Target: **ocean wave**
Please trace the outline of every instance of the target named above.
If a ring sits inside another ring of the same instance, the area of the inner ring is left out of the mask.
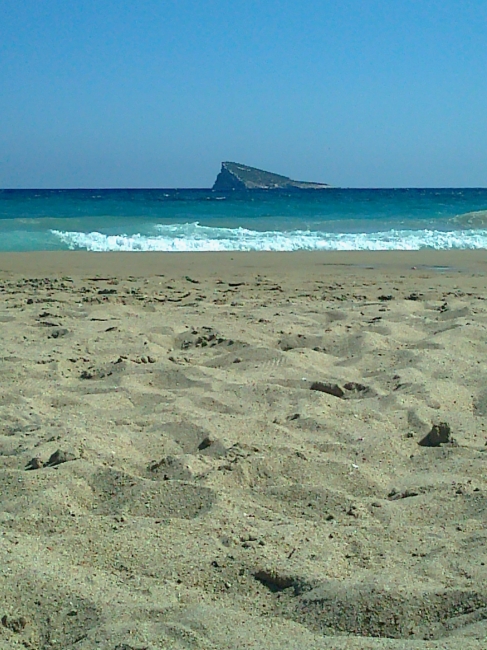
[[[426,229],[418,230],[392,230],[369,233],[332,233],[303,230],[284,231],[256,231],[243,228],[217,228],[192,224],[157,225],[156,235],[136,234],[114,234],[109,235],[98,232],[83,232],[51,230],[52,234],[65,246],[70,250],[105,251],[153,251],[186,252],[221,251],[263,251],[330,250],[344,251],[363,250],[418,250],[427,248],[436,250],[461,249],[487,249],[487,230],[476,229],[444,231]]]
[[[464,213],[456,216],[451,219],[451,222],[458,226],[461,226],[469,228],[485,228],[487,225],[487,210],[478,210]]]

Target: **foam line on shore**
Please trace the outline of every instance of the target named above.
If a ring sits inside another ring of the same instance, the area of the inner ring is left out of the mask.
[[[186,224],[160,225],[156,227],[158,235],[134,234],[105,234],[98,232],[85,232],[52,230],[51,234],[62,244],[72,250],[102,251],[166,251],[191,252],[214,251],[290,251],[305,250],[309,251],[400,250],[428,250],[487,249],[487,231],[482,229],[456,230],[446,231],[430,229],[406,230],[398,229],[376,232],[336,233],[305,230],[277,231],[258,231],[245,228],[229,228],[201,226],[197,223]]]

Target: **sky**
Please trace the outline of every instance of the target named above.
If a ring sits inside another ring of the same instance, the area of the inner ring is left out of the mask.
[[[223,160],[240,162],[302,180],[319,181],[342,187],[487,187],[487,0],[70,0],[0,0],[0,188],[129,187],[211,187]]]

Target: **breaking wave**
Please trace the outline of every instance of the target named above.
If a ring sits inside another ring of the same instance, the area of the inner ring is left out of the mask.
[[[70,250],[105,251],[166,251],[171,252],[234,251],[289,251],[306,250],[310,251],[329,250],[345,251],[362,250],[418,250],[427,248],[436,250],[455,249],[487,249],[487,229],[468,229],[444,231],[430,229],[412,230],[391,230],[368,233],[333,233],[304,230],[282,231],[257,231],[244,228],[222,228],[202,226],[197,223],[158,225],[154,234],[105,234],[98,232],[85,232],[51,230],[51,234]]]
[[[485,228],[487,225],[487,210],[479,210],[477,211],[473,211],[461,214],[456,216],[451,219],[451,222],[461,227],[474,228]]]

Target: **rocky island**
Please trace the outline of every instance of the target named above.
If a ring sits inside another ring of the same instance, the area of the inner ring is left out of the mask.
[[[235,162],[224,162],[213,186],[213,190],[221,191],[238,190],[267,189],[326,189],[331,186],[321,183],[297,181],[291,179],[285,176],[265,171]]]

